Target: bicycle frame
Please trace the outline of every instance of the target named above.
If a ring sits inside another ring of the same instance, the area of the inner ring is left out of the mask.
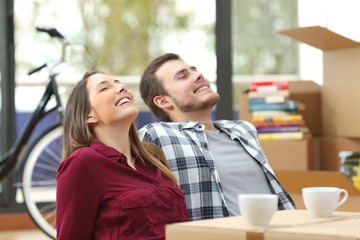
[[[28,141],[34,129],[39,122],[43,118],[48,114],[56,110],[59,114],[59,125],[62,120],[62,106],[58,90],[56,80],[55,82],[56,75],[53,71],[56,66],[64,61],[65,57],[65,53],[66,47],[68,43],[64,37],[55,29],[47,29],[37,28],[37,31],[44,32],[48,33],[51,37],[55,37],[61,41],[62,45],[62,51],[60,59],[51,60],[47,62],[41,66],[29,72],[29,75],[38,71],[47,66],[49,73],[49,82],[46,87],[46,89],[40,101],[35,110],[30,117],[26,122],[21,132],[12,147],[1,157],[0,162],[0,181],[4,179],[13,169],[16,164],[16,168],[17,174],[23,163],[18,160],[22,152],[21,151]],[[50,109],[51,110],[46,110],[46,107],[52,96],[55,96],[56,102],[56,106]]]
[[[36,28],[40,32],[45,32],[51,37],[57,38],[62,44],[62,50],[60,58],[51,59],[41,66],[34,69],[28,73],[30,75],[46,67],[48,71],[48,82],[41,98],[35,109],[27,119],[21,131],[17,136],[15,141],[10,149],[0,158],[0,181],[7,177],[11,173],[15,166],[15,176],[17,180],[21,176],[20,186],[16,183],[10,189],[7,195],[12,196],[15,188],[21,188],[25,206],[34,223],[46,234],[50,237],[56,239],[56,226],[54,225],[56,218],[54,205],[57,201],[46,200],[50,202],[39,201],[35,196],[38,196],[38,191],[44,192],[55,196],[52,191],[56,188],[56,181],[54,186],[52,181],[49,186],[48,176],[55,182],[57,169],[56,165],[61,161],[61,144],[63,109],[56,81],[57,74],[54,71],[55,67],[65,61],[65,52],[66,48],[69,44],[65,38],[54,28],[50,29]],[[32,139],[35,128],[40,125],[42,120],[48,115],[53,112],[57,113],[55,122],[45,127],[45,129],[40,131],[38,136]],[[57,151],[52,151],[51,146]]]
[[[1,158],[0,165],[0,180],[6,177],[12,170],[16,163],[16,172],[18,173],[23,163],[20,160],[18,163],[19,156],[21,155],[21,151],[28,141],[32,133],[38,122],[43,118],[50,113],[54,111],[58,111],[59,121],[60,125],[62,118],[62,106],[56,83],[54,74],[50,75],[50,80],[42,97],[39,103],[34,111],[26,122],[22,130],[10,150]],[[56,102],[56,106],[46,111],[46,107],[52,96],[55,96]]]

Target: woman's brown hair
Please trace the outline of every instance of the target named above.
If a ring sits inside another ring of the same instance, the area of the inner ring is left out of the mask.
[[[89,95],[87,87],[87,82],[89,77],[102,72],[96,71],[92,71],[90,72],[86,72],[83,77],[74,88],[68,99],[65,110],[63,122],[64,129],[63,132],[63,146],[62,155],[63,159],[67,158],[76,150],[80,148],[89,146],[92,141],[96,140],[92,130],[86,122],[90,106]],[[138,153],[142,162],[149,167],[159,168],[164,176],[171,180],[174,184],[178,185],[177,181],[169,167],[164,154],[158,146],[147,142],[140,141],[135,123],[133,122],[130,127],[129,134],[132,150]]]

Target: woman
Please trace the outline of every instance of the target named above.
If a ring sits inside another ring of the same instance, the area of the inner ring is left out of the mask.
[[[165,239],[165,224],[184,221],[189,221],[182,191],[177,185],[176,179],[170,170],[163,154],[156,146],[139,140],[134,120],[138,114],[138,109],[134,106],[132,93],[119,81],[99,72],[86,72],[83,78],[75,87],[68,100],[64,116],[63,155],[64,161],[60,164],[57,177],[57,239],[133,239]]]

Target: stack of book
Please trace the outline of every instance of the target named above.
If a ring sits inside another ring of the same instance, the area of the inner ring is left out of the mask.
[[[252,82],[248,96],[248,109],[252,114],[252,122],[258,130],[258,135],[260,140],[297,139],[303,139],[306,133],[308,135],[308,129],[302,115],[297,113],[297,109],[299,105],[298,101],[291,100],[289,89],[289,81],[258,81]]]
[[[344,173],[358,190],[360,191],[360,170],[359,172],[360,164],[360,152],[352,151],[341,151],[340,150],[339,155],[341,159],[341,164],[340,171]]]

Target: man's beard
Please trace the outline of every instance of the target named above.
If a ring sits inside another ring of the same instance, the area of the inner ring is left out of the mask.
[[[215,105],[220,99],[220,97],[218,93],[213,93],[210,98],[206,101],[200,102],[196,104],[183,104],[178,101],[174,98],[172,99],[174,103],[180,111],[185,113],[199,111],[199,110],[212,109]]]

